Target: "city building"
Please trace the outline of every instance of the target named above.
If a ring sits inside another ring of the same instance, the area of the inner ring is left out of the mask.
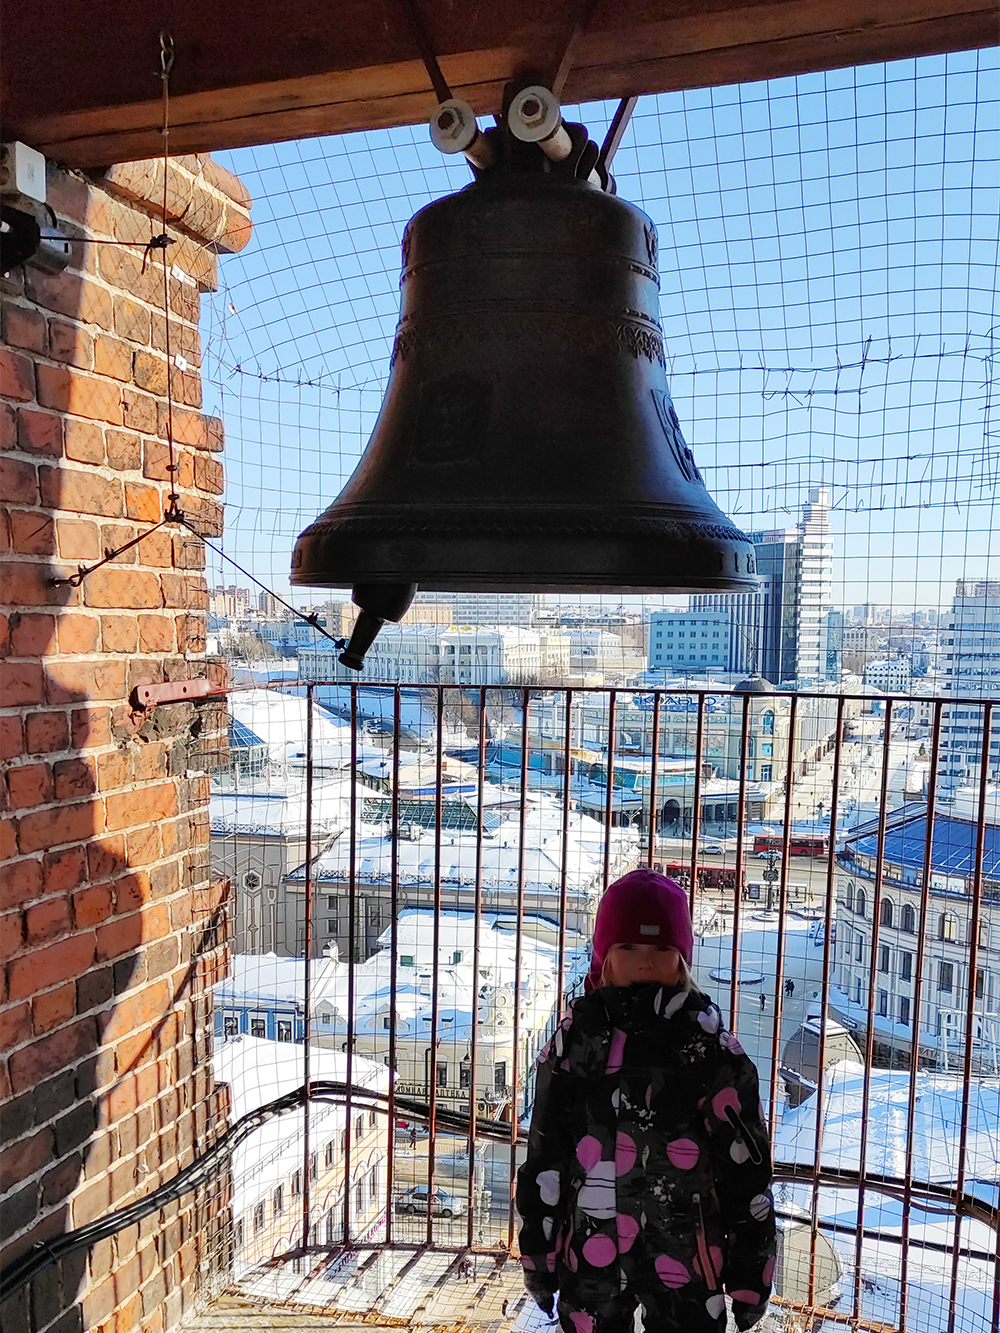
[[[959,580],[950,614],[945,617],[940,640],[940,664],[946,698],[1000,700],[1000,582],[971,582]],[[978,776],[982,762],[984,709],[973,704],[960,703],[943,710],[941,772],[944,780],[958,786]],[[1000,779],[1000,705],[993,711],[987,770],[988,781]]]
[[[539,599],[536,595],[516,592],[463,592],[433,592],[417,593],[414,599],[413,609],[425,604],[434,604],[451,609],[451,623],[457,624],[486,626],[509,625],[530,628]]]
[[[699,594],[689,598],[690,611],[729,611],[732,659],[726,670],[756,671],[775,683],[838,680],[841,672],[842,618],[832,615],[833,543],[829,520],[829,492],[824,486],[812,489],[797,526],[748,533],[754,544],[760,591],[749,594]]]
[[[835,956],[830,1007],[855,1034],[873,1025],[874,1048],[879,1064],[907,1060],[917,1024],[921,1049],[940,1069],[959,1069],[964,1056],[967,1011],[972,990],[973,1026],[971,1045],[974,1066],[992,1078],[1000,1075],[1000,791],[991,787],[986,794],[986,826],[974,978],[969,972],[973,924],[972,898],[979,788],[959,788],[952,808],[934,815],[926,921],[921,909],[927,834],[927,807],[908,803],[887,818],[881,884],[876,880],[878,831],[874,822],[846,841],[838,857]],[[919,1017],[916,1012],[917,954],[922,937],[924,954]],[[874,973],[874,1014],[869,1013],[869,978]]]
[[[650,620],[649,668],[695,674],[715,673],[732,670],[731,638],[734,632],[731,615],[725,611],[690,610],[686,611],[663,611],[654,613]]]
[[[885,694],[910,694],[912,672],[910,659],[902,657],[887,659],[877,659],[867,662],[864,671],[864,684]]]
[[[440,683],[470,685],[538,683],[541,675],[541,655],[539,635],[536,631],[515,625],[482,626],[474,623],[458,624],[440,634]]]

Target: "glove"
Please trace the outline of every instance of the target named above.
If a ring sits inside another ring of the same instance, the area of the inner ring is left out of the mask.
[[[554,1307],[554,1298],[557,1287],[557,1280],[554,1274],[536,1271],[532,1272],[524,1271],[524,1278],[525,1286],[529,1294],[542,1311],[547,1315],[551,1317]]]

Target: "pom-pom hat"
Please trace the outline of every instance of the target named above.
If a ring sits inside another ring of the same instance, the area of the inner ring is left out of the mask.
[[[609,885],[601,900],[596,917],[592,950],[592,962],[587,988],[600,988],[602,971],[608,950],[616,944],[650,944],[675,947],[690,966],[693,953],[693,933],[687,895],[679,885],[659,873],[643,868],[631,872]]]

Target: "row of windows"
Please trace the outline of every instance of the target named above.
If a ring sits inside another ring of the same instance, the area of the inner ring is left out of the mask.
[[[374,1204],[378,1195],[378,1168],[374,1166],[367,1175],[356,1183],[354,1193],[354,1201],[357,1212],[362,1212],[365,1206],[366,1193],[369,1202]],[[252,1234],[257,1235],[264,1230],[267,1220],[267,1206],[265,1201],[261,1200],[254,1207],[252,1213]],[[273,1218],[281,1217],[285,1210],[284,1186],[278,1186],[273,1192],[271,1201]],[[336,1209],[330,1209],[326,1215],[327,1243],[334,1243],[336,1227]],[[241,1249],[244,1243],[243,1222],[241,1218],[236,1225],[236,1248]],[[318,1243],[318,1225],[314,1230],[314,1243]]]

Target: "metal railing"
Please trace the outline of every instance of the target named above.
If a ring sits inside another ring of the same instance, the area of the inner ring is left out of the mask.
[[[243,1298],[370,1312],[417,1327],[520,1310],[513,1183],[533,1090],[531,1064],[584,975],[589,928],[604,884],[636,864],[664,868],[687,887],[696,928],[695,971],[756,1063],[771,1127],[782,1244],[771,1327],[847,1323],[858,1327],[955,1333],[996,1328],[1000,1307],[997,1242],[1000,1130],[1000,805],[987,783],[949,790],[941,780],[948,710],[958,703],[981,716],[979,773],[993,772],[991,703],[940,699],[922,729],[909,699],[871,699],[824,693],[722,695],[714,691],[315,684],[231,691],[232,749],[213,781],[213,868],[230,879],[235,958],[231,976],[215,988],[215,1074],[250,1127],[228,1155],[232,1225],[211,1267],[215,1287],[235,1283]]]

